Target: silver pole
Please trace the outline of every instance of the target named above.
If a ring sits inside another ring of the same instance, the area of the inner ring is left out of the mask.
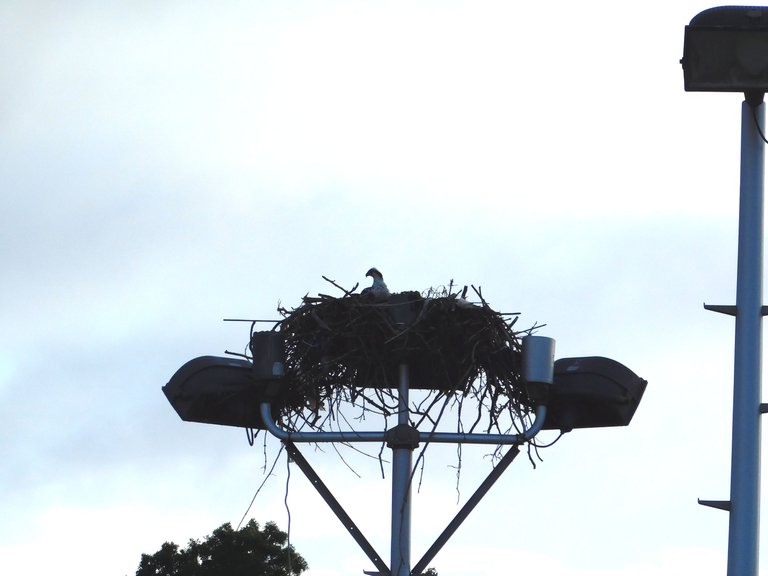
[[[410,481],[412,464],[412,449],[408,447],[393,447],[392,484],[391,561],[390,568],[391,576],[410,576],[411,506]],[[400,364],[399,369],[398,402],[398,425],[409,425],[409,372],[407,364]]]
[[[765,105],[761,102],[754,112],[752,106],[746,101],[742,103],[740,196],[735,341],[730,512],[729,523],[728,576],[754,576],[758,575],[760,446],[760,413],[761,391],[763,239],[764,144],[755,124],[755,113],[760,124],[764,125]]]

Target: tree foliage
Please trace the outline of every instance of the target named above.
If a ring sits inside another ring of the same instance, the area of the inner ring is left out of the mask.
[[[185,549],[172,542],[165,542],[158,551],[151,555],[143,554],[135,576],[298,576],[309,567],[306,562],[291,546],[287,546],[287,534],[283,532],[273,523],[268,521],[260,531],[259,524],[253,519],[237,532],[229,523],[223,524],[203,541],[191,539]]]

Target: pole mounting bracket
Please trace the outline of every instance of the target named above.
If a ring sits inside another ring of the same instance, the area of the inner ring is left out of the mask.
[[[733,316],[737,316],[737,307],[734,305],[711,305],[705,303],[704,307],[706,310],[728,315]]]
[[[728,500],[724,501],[716,500],[707,500],[697,499],[698,504],[709,507],[726,511],[731,512],[731,502]]]
[[[387,446],[391,448],[405,448],[413,450],[418,447],[420,439],[420,433],[416,427],[406,423],[401,423],[386,431],[385,437],[386,437]]]
[[[710,305],[705,303],[703,306],[706,310],[720,313],[732,316],[737,316],[738,310],[736,305]],[[763,305],[760,309],[760,316],[768,316],[768,306]]]

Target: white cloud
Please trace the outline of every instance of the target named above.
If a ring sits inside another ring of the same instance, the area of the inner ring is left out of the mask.
[[[0,254],[3,271],[0,352],[1,428],[5,468],[0,484],[13,500],[0,531],[9,536],[0,554],[16,570],[31,555],[42,570],[70,562],[85,574],[128,573],[163,541],[202,537],[224,521],[238,522],[260,478],[261,452],[243,448],[242,431],[180,423],[159,390],[176,368],[193,356],[244,347],[248,326],[222,324],[221,317],[273,317],[277,301],[293,307],[306,292],[329,291],[323,273],[351,287],[371,264],[383,269],[391,286],[413,290],[450,282],[481,285],[493,307],[522,312],[521,327],[540,322],[558,342],[558,355],[602,354],[618,359],[649,380],[648,392],[629,429],[574,432],[548,451],[536,472],[521,460],[495,488],[434,562],[441,575],[531,570],[574,575],[722,572],[727,521],[695,503],[695,498],[727,498],[733,327],[729,319],[703,312],[701,302],[731,304],[734,296],[738,165],[739,97],[683,93],[680,63],[684,24],[706,5],[695,2],[645,5],[458,3],[226,3],[212,10],[206,2],[116,5],[7,2],[0,9],[0,49],[15,56],[0,63],[0,79],[13,88],[0,95],[0,177],[4,183]],[[368,562],[306,482],[296,475],[292,484],[293,537],[317,576],[360,571]],[[359,481],[332,456],[317,467],[348,499],[348,508],[386,556],[388,481],[379,481],[377,464]],[[414,524],[414,542],[424,548],[456,511],[451,456],[434,453]],[[257,501],[253,516],[284,524],[282,471]],[[486,469],[467,467],[461,494],[467,495]],[[99,548],[94,566],[83,567],[82,553]]]

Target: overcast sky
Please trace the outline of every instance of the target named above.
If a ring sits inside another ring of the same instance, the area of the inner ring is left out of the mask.
[[[222,318],[275,318],[277,305],[298,306],[304,294],[330,291],[323,274],[350,288],[376,265],[394,292],[448,284],[478,284],[495,310],[522,312],[518,327],[546,324],[539,334],[557,339],[557,357],[599,355],[615,358],[649,381],[645,397],[630,427],[572,432],[544,452],[535,470],[523,456],[516,461],[432,563],[442,576],[525,573],[549,576],[722,575],[725,571],[728,514],[696,505],[696,498],[729,499],[733,320],[703,310],[702,303],[733,304],[735,293],[741,95],[684,93],[681,66],[684,26],[710,3],[692,2],[367,2],[123,2],[7,0],[0,5],[0,181],[2,185],[0,315],[0,559],[8,574],[133,575],[143,552],[205,536],[225,521],[237,525],[280,448],[276,440],[249,446],[243,430],[181,422],[160,391],[175,370],[192,357],[245,348],[249,327]],[[288,528],[287,483],[292,542],[310,565],[308,576],[358,575],[371,564],[297,469],[282,457],[247,516]],[[490,469],[485,449],[465,449],[458,496],[455,447],[434,448],[413,506],[414,564]],[[345,452],[354,474],[329,446],[324,453],[305,448],[308,457],[383,557],[389,558],[389,474],[382,480],[378,461]]]

